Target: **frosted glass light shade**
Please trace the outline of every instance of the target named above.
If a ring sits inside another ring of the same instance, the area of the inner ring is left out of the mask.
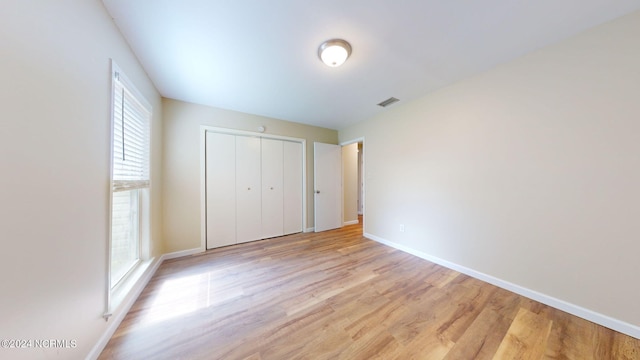
[[[321,60],[327,65],[331,67],[336,67],[342,65],[347,59],[351,53],[351,47],[349,43],[343,40],[339,39],[335,39],[324,42],[319,48],[318,53]]]

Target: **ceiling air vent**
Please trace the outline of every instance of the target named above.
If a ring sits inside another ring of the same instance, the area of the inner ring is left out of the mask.
[[[392,97],[390,97],[390,98],[379,103],[377,105],[382,107],[386,107],[399,101],[399,99]]]

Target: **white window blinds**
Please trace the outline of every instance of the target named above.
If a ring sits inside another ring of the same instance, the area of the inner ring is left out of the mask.
[[[151,108],[119,69],[114,64],[113,77],[113,110],[113,191],[120,191],[145,188],[149,187],[150,181],[150,128]]]

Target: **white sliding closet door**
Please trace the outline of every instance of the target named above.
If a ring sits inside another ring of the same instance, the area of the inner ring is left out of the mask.
[[[283,192],[284,209],[283,213],[284,219],[284,234],[298,233],[303,231],[303,220],[302,216],[303,212],[303,161],[302,144],[297,142],[283,141],[283,184],[284,194]]]
[[[302,232],[304,221],[304,143],[282,138],[254,136],[247,133],[205,130],[204,153],[204,167],[203,178],[205,198],[204,242],[207,249]]]
[[[236,136],[236,235],[238,244],[239,243],[262,239],[261,217],[261,139],[256,137]]]
[[[235,176],[236,172],[235,151],[235,136],[226,134],[206,132],[206,205],[207,209],[206,236],[206,245],[207,249],[235,244],[236,240],[236,185]]]
[[[262,141],[262,237],[265,238],[280,236],[284,234],[283,223],[283,141],[263,138]]]

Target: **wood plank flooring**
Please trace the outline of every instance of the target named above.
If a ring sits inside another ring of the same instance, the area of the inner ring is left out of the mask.
[[[212,250],[202,254],[164,262],[123,321],[99,359],[228,359],[251,360],[282,359],[634,359],[640,359],[640,341],[451,270],[364,238],[360,224],[338,230],[314,234],[299,234]]]

